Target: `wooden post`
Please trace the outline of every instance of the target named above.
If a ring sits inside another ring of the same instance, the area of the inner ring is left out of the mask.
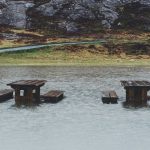
[[[142,98],[142,104],[147,104],[147,99],[148,101],[147,96],[147,89],[145,88],[143,88],[141,92]]]
[[[32,106],[33,104],[33,92],[32,94],[33,89],[32,88],[28,88],[27,91],[26,102],[28,103],[25,103],[29,106]]]
[[[40,88],[38,86],[35,90],[35,100],[38,105],[40,102]]]
[[[25,89],[24,90],[24,96],[27,96],[28,92],[27,88]]]
[[[130,96],[129,92],[129,88],[126,88],[126,102],[129,103],[130,101],[129,95]]]
[[[134,88],[126,88],[126,102],[129,103],[133,103],[134,101],[134,94],[135,96],[134,92]]]
[[[141,101],[142,103],[141,96],[141,91],[139,87],[134,87],[134,104],[137,105],[141,105],[142,104]]]
[[[133,104],[137,105],[146,104],[147,102],[147,89],[146,88],[134,87],[129,87],[131,88],[126,88],[126,102],[130,104],[130,103]]]
[[[15,102],[17,107],[21,106],[20,91],[20,89],[16,88],[15,89]]]

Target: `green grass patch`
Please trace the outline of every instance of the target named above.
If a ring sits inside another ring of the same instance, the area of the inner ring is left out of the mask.
[[[54,48],[42,48],[44,49],[32,50],[30,51],[14,52],[0,54],[0,65],[18,65],[22,66],[27,65],[34,65],[53,66],[150,66],[150,60],[148,56],[143,57],[143,56],[136,58],[138,57],[132,56],[124,56],[124,57],[116,55],[110,55],[102,53],[94,53],[86,50],[80,50],[76,52],[72,51],[64,50],[64,51]]]

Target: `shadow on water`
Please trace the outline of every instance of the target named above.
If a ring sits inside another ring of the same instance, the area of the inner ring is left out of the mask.
[[[31,105],[29,105],[25,103],[18,106],[15,104],[15,101],[14,104],[11,105],[11,108],[20,109],[35,109],[39,107],[40,107],[45,104],[50,105],[55,105],[61,103],[63,100],[67,98],[67,96],[63,96],[63,99],[59,100],[60,101],[50,102],[44,101],[44,99],[41,99],[40,103],[33,102]],[[6,103],[12,100],[12,101],[15,99],[12,99],[6,102],[7,101],[0,102],[2,103]]]
[[[127,102],[122,102],[123,109],[124,108],[133,110],[143,108],[148,108],[149,110],[150,106],[147,102],[147,104],[138,103],[132,102],[134,103],[129,102],[131,103]]]
[[[26,106],[28,105],[23,105],[17,106],[16,104],[12,104],[12,106],[11,104],[9,109],[18,110],[35,110],[40,109],[38,108],[42,106],[40,104],[36,104],[29,106],[30,105]]]

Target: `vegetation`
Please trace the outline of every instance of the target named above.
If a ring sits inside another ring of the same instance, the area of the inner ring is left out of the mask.
[[[49,34],[49,36],[46,34],[41,32],[37,32],[21,30],[11,29],[7,29],[7,31],[2,30],[6,33],[14,34],[21,37],[17,39],[11,39],[1,38],[0,42],[2,47],[16,47],[22,45],[27,45],[43,43],[56,42],[63,42],[84,41],[88,41],[95,40],[104,39],[108,42],[102,45],[96,44],[88,45],[66,46],[52,47],[35,50],[19,52],[7,53],[0,54],[0,65],[89,65],[93,66],[108,65],[143,65],[150,66],[150,33],[148,32],[131,31],[119,30],[113,31],[109,30],[101,32],[94,34],[84,34],[76,36],[69,35],[59,36],[53,36]]]
[[[0,54],[0,65],[42,65],[67,66],[75,65],[80,66],[105,66],[110,65],[114,66],[119,65],[124,66],[140,65],[149,66],[150,62],[150,56],[146,55],[137,55],[139,56],[133,55],[128,55],[124,54],[116,55],[108,54],[107,50],[104,50],[102,46],[98,45],[94,46],[94,45],[89,45],[84,46],[69,46],[61,47],[47,48],[29,51],[27,53],[26,51],[22,52],[6,53]],[[95,52],[95,48],[97,49]]]
[[[61,33],[57,33],[53,31],[54,32],[40,30],[38,31],[27,30],[23,30],[11,28],[0,27],[0,48],[16,47],[23,46],[38,44],[44,44],[52,42],[70,42],[83,41],[81,40],[88,41],[97,39],[94,37],[87,36],[83,37],[78,35],[72,36],[74,35],[61,35]]]

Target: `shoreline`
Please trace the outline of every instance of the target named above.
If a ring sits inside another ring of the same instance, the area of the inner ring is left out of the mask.
[[[27,51],[22,52],[4,53],[0,54],[0,66],[62,66],[60,67],[67,66],[72,66],[76,67],[77,66],[82,67],[87,66],[92,67],[96,66],[97,67],[106,66],[119,67],[123,66],[128,67],[146,66],[150,67],[150,55],[127,55],[123,54],[119,55],[114,54],[111,55],[104,52],[97,52],[97,53],[82,49],[85,47],[81,47],[81,50],[77,51],[70,51],[70,47],[68,50],[61,51],[63,50],[51,49],[52,48],[37,50],[36,52],[35,50],[27,52]]]
[[[14,46],[19,46],[23,44],[34,44],[42,42],[43,43],[59,43],[59,45],[48,47],[35,49],[32,49],[29,51],[8,52],[0,54],[0,66],[77,66],[81,67],[88,66],[96,67],[107,66],[121,67],[122,66],[128,67],[145,66],[150,66],[150,46],[149,41],[150,33],[126,30],[111,31],[107,31],[105,34],[100,32],[93,35],[84,36],[76,37],[78,38],[72,37],[65,38],[51,37],[47,37],[42,34],[34,32],[30,32],[23,30],[18,30],[10,29],[7,31],[2,31],[5,33],[10,32],[16,34],[20,34],[24,35],[21,39],[15,40],[11,40],[1,39],[1,46],[8,47]],[[88,43],[84,45],[79,42],[84,41],[96,41],[101,39],[105,39],[106,43]],[[79,43],[76,45],[60,45],[62,43],[67,43],[65,42],[74,43]]]
[[[122,67],[139,67],[150,68],[150,63],[149,65],[147,64],[138,64],[140,63],[129,64],[125,63],[127,64],[110,64],[112,63],[108,64],[99,64],[83,63],[85,64],[81,63],[83,64],[79,63],[78,64],[76,63],[54,63],[44,64],[40,63],[36,64],[38,63],[26,64],[20,64],[2,63],[4,64],[0,64],[0,67],[117,67],[115,68]]]

